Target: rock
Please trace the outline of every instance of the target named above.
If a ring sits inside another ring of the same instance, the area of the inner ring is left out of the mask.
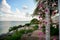
[[[37,30],[33,32],[31,36],[34,37],[38,37],[39,39],[40,40],[45,40],[45,35],[41,30]]]

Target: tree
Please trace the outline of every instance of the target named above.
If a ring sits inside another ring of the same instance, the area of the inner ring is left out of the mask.
[[[19,26],[14,26],[9,28],[9,32],[14,31],[18,31],[18,28],[24,27],[21,25],[17,25]]]
[[[51,36],[58,35],[59,35],[59,27],[58,29],[59,25],[60,24],[52,23],[50,24],[51,28],[50,26],[50,32]]]
[[[14,31],[17,29],[17,26],[14,26],[9,28],[9,32]]]
[[[30,24],[31,23],[27,23],[23,26],[28,26],[29,28]]]
[[[23,25],[18,25],[17,28],[25,27]]]
[[[51,22],[48,21],[51,21],[51,17],[52,15],[54,16],[56,13],[58,13],[58,0],[34,0],[39,3],[37,4],[37,8],[35,10],[33,15],[35,16],[35,15],[44,15],[45,12],[45,15],[44,18],[43,18],[43,16],[42,17],[43,19],[46,18],[47,21],[46,29],[50,30],[49,25]],[[49,31],[47,32],[47,30],[46,31],[47,33],[45,33],[49,35]],[[49,38],[46,38],[47,40],[49,40]],[[49,28],[49,29],[48,28]]]
[[[39,22],[39,20],[35,18],[31,20],[30,23],[31,24],[38,24]]]

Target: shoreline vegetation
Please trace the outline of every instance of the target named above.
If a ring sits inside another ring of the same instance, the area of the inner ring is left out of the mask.
[[[33,0],[38,4],[36,4],[36,8],[34,10],[33,14],[32,14],[32,18],[33,16],[37,16],[38,17],[38,19],[35,18],[31,20],[30,22],[23,25],[15,25],[15,26],[12,26],[9,29],[7,33],[0,35],[0,40],[46,40],[47,39],[47,40],[50,39],[50,40],[59,40],[59,20],[58,19],[55,19],[56,17],[55,18],[53,16],[54,16],[59,13],[59,10],[58,10],[58,0]],[[24,10],[26,10],[26,8],[24,7]],[[18,14],[20,13],[18,9]],[[28,14],[27,14],[26,17],[29,17],[27,16]],[[20,17],[20,15],[18,15]],[[24,17],[24,15],[22,17]],[[47,35],[47,36],[44,36]],[[51,33],[49,34],[49,33]],[[33,35],[35,35],[33,36]],[[42,35],[44,35],[42,36]],[[45,37],[47,37],[45,38]],[[10,8],[9,9],[10,9]],[[15,18],[15,17],[14,17]],[[53,18],[52,18],[53,17]],[[39,20],[38,19],[39,19]],[[8,25],[8,24],[7,24]],[[36,35],[36,36],[35,36]],[[37,35],[38,35],[38,36]],[[37,37],[36,36],[37,36]],[[43,37],[44,37],[44,38]]]
[[[5,34],[0,35],[0,40],[24,40],[24,39],[27,35],[27,40],[29,36],[30,38],[33,31],[34,32],[36,30],[38,30],[39,26],[38,28],[39,20],[35,18],[31,20],[30,23],[26,23],[25,25],[21,25],[15,26],[9,28],[9,32]],[[50,32],[51,36],[58,36],[59,34],[58,24],[57,23],[57,28],[53,28],[55,27],[51,26],[55,23],[52,23],[50,28],[51,30],[51,34]],[[43,26],[42,32],[45,34],[45,26]],[[37,40],[38,40],[37,36],[36,39]]]
[[[35,27],[35,29],[33,29],[35,24],[32,23],[27,23],[25,25],[18,25],[18,26],[14,26],[9,28],[9,32],[8,33],[2,34],[0,35],[0,40],[17,40],[20,39],[21,35],[25,34],[30,33],[32,32],[38,28],[38,26]],[[31,20],[31,22],[35,20]],[[12,39],[10,39],[11,37]],[[37,19],[36,19],[37,20]],[[33,24],[33,25],[32,24]],[[37,24],[36,24],[37,25]],[[32,27],[33,26],[33,27]],[[14,38],[15,37],[15,38]],[[19,37],[19,38],[18,37]],[[17,38],[18,38],[18,39]]]

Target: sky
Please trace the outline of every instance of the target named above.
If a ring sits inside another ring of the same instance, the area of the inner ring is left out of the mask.
[[[36,2],[35,4],[34,0],[0,0],[0,21],[30,21],[32,18],[31,14],[33,13],[35,8],[36,8]]]

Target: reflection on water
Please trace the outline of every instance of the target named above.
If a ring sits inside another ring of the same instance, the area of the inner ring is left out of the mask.
[[[0,34],[3,33],[9,32],[8,31],[9,27],[11,27],[17,25],[24,25],[24,24],[29,22],[27,21],[0,21]]]

